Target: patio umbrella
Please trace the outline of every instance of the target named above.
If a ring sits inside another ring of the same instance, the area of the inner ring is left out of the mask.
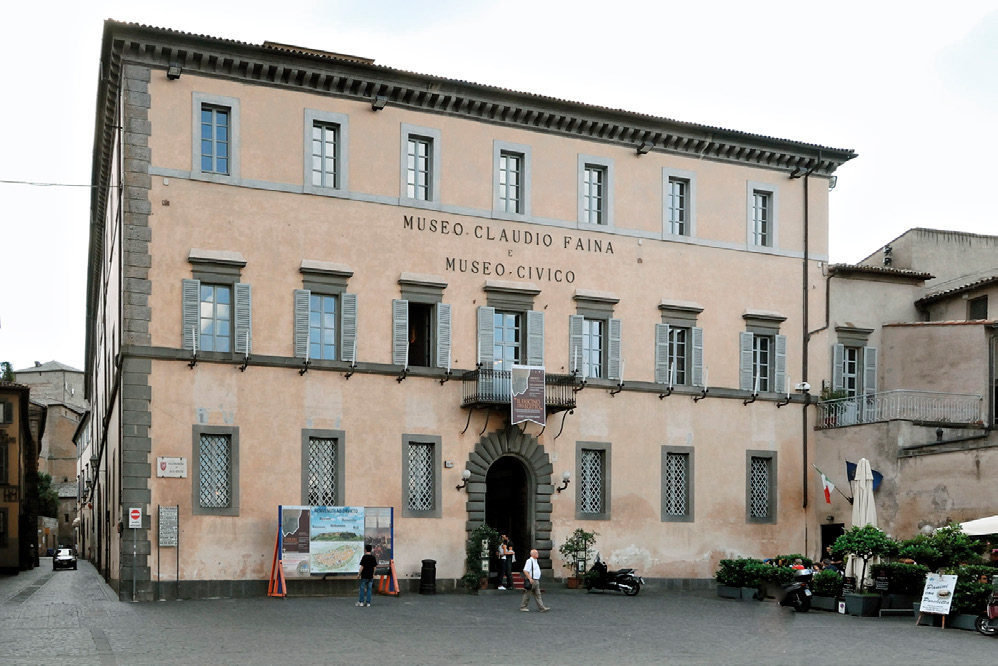
[[[967,534],[973,536],[981,536],[994,534],[998,534],[998,515],[968,521],[961,524],[962,531]]]
[[[855,478],[851,483],[853,492],[852,523],[853,527],[862,527],[868,525],[877,526],[877,516],[873,491],[873,474],[869,461],[865,458],[861,458],[857,464]],[[862,586],[863,581],[858,580],[862,573],[863,562],[860,558],[851,557],[845,575],[854,577],[858,588]],[[876,557],[871,563],[876,561]]]

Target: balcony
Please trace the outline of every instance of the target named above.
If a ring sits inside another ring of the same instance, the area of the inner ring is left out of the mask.
[[[983,424],[983,399],[981,395],[943,393],[909,390],[896,390],[823,402],[817,404],[818,412],[815,430],[894,420],[903,420],[966,425]]]
[[[511,401],[511,392],[510,388],[511,372],[488,369],[477,369],[462,374],[462,407],[472,408],[493,407],[505,405],[508,409]],[[548,412],[556,412],[574,409],[576,405],[574,388],[576,379],[570,375],[557,375],[545,374],[545,404]]]

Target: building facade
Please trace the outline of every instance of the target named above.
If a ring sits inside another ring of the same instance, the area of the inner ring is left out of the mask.
[[[814,412],[808,392],[793,390],[816,364],[826,368],[828,348],[805,335],[824,319],[821,271],[827,257],[829,179],[853,152],[585,105],[382,67],[367,59],[271,44],[253,45],[110,21],[105,25],[94,151],[86,374],[92,412],[86,427],[93,480],[83,499],[93,517],[94,558],[122,597],[260,594],[265,588],[282,504],[394,507],[395,565],[402,579],[418,577],[422,559],[434,559],[442,582],[461,578],[467,532],[483,521],[512,536],[520,562],[536,546],[547,574],[567,575],[556,548],[579,525],[596,532],[603,559],[636,567],[649,579],[709,579],[722,556],[811,550],[805,510]],[[545,423],[510,424],[510,372],[517,364],[545,368]],[[178,506],[180,548],[158,547],[156,516],[159,506]],[[180,476],[160,475],[162,458],[187,470]],[[140,509],[141,528],[127,528],[126,511]]]
[[[825,380],[831,401],[820,406],[817,419],[816,454],[818,467],[845,490],[827,506],[819,495],[814,496],[816,524],[821,524],[824,542],[849,524],[851,510],[846,499],[845,463],[864,457],[885,477],[875,495],[880,527],[897,538],[910,538],[922,529],[994,515],[998,497],[990,481],[998,471],[998,442],[993,429],[998,421],[998,329],[994,307],[998,297],[998,237],[927,229],[912,229],[878,250],[857,265],[833,265],[828,272],[830,367]]]
[[[37,517],[37,446],[39,419],[29,413],[29,388],[19,383],[0,381],[0,573],[15,573],[35,566],[36,554],[31,547],[35,540]]]

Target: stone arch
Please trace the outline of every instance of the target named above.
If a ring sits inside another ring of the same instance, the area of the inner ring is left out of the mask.
[[[466,506],[468,515],[465,531],[469,533],[485,521],[486,476],[491,465],[500,458],[507,456],[515,457],[526,467],[529,499],[528,513],[531,521],[530,529],[533,545],[539,551],[539,563],[542,569],[551,570],[551,555],[552,506],[551,499],[554,489],[552,482],[553,467],[546,452],[535,436],[522,432],[517,426],[509,426],[504,429],[491,432],[481,437],[468,459],[467,468],[471,473],[469,480]]]

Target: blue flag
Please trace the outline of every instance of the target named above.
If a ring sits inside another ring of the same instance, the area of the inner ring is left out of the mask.
[[[871,468],[873,479],[872,488],[875,492],[879,487],[883,479],[883,475],[879,472]],[[856,467],[857,467],[856,463],[846,461],[847,473],[847,478],[849,482],[855,480]]]

